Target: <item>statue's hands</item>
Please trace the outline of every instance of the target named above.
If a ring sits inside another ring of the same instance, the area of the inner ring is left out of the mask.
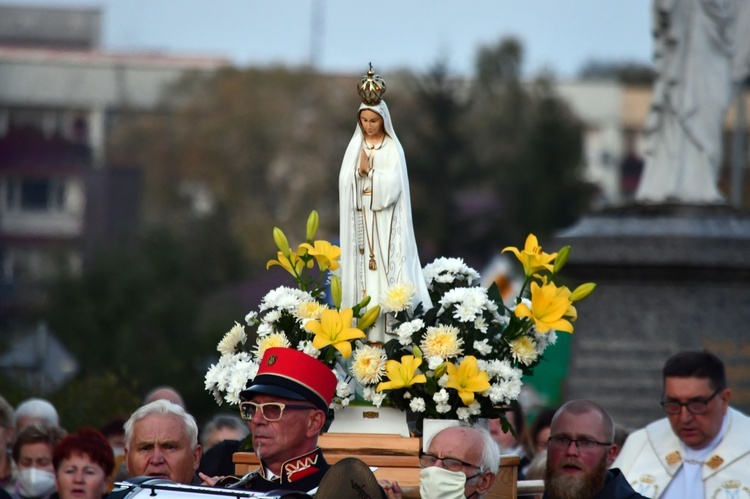
[[[358,172],[360,176],[367,176],[370,170],[368,158],[363,148],[360,155],[360,162]]]

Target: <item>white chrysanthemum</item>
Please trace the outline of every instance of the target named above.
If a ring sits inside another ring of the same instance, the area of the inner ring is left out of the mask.
[[[461,407],[456,410],[456,414],[459,420],[466,421],[468,421],[470,417],[470,412],[468,408],[464,407]]]
[[[523,336],[518,338],[510,343],[510,349],[515,361],[526,365],[530,365],[538,359],[538,355],[535,342],[529,337]]]
[[[481,355],[489,355],[492,351],[492,346],[489,344],[487,339],[484,339],[480,341],[475,341],[473,344],[473,348]]]
[[[479,273],[465,264],[462,259],[441,257],[424,267],[423,273],[430,289],[432,289],[432,282],[452,283],[455,280],[462,281],[469,285],[480,278]]]
[[[215,389],[218,384],[218,378],[220,369],[217,365],[213,364],[209,368],[206,373],[204,382],[204,386],[207,391],[211,391]]]
[[[419,397],[415,397],[410,403],[409,406],[412,412],[416,413],[423,412],[426,410],[426,405],[424,399],[423,399]]]
[[[442,363],[443,365],[444,360],[442,357],[436,356],[429,356],[428,355],[427,360],[428,369],[433,370],[433,371],[438,368]]]
[[[297,348],[298,350],[314,358],[318,358],[320,354],[320,350],[314,347],[313,342],[307,340],[303,340],[299,342]]]
[[[423,352],[426,357],[440,357],[445,360],[458,356],[462,353],[463,340],[458,337],[459,331],[457,327],[442,325],[438,327],[429,327],[424,335],[420,345]]]
[[[258,314],[254,311],[250,311],[245,317],[245,321],[247,325],[251,325],[257,322]]]
[[[453,317],[460,322],[474,322],[477,316],[477,310],[469,306],[464,303],[457,303],[454,308]]]
[[[281,286],[273,290],[266,294],[261,303],[260,311],[276,308],[275,309],[292,312],[300,301],[309,301],[315,299],[308,293],[298,289]]]
[[[279,320],[281,316],[281,312],[278,310],[272,310],[265,314],[263,318],[264,319],[262,319],[264,323],[272,324]]]
[[[225,400],[231,404],[238,404],[240,400],[240,394],[245,388],[248,382],[256,377],[259,365],[257,363],[244,360],[238,362],[234,365],[230,374],[226,390]]]
[[[319,320],[323,312],[329,308],[327,306],[317,301],[312,300],[310,301],[303,301],[298,304],[293,314],[303,327],[304,327],[307,322],[311,320]]]
[[[258,338],[254,352],[255,356],[260,360],[263,356],[264,352],[269,348],[280,347],[284,347],[289,348],[291,345],[287,337],[284,333],[274,333]]]
[[[381,348],[365,345],[357,348],[354,352],[350,370],[358,382],[363,385],[373,384],[379,382],[385,374],[385,369],[387,358],[385,351]]]
[[[379,303],[383,312],[386,313],[397,313],[406,310],[410,305],[412,299],[416,293],[416,287],[411,283],[399,283],[393,286],[392,286],[382,293]]]
[[[449,393],[444,389],[439,390],[441,391],[436,392],[433,396],[433,401],[439,404],[443,403],[447,403],[449,399]]]
[[[265,336],[273,333],[274,330],[272,325],[264,322],[259,325],[257,330],[258,336]]]
[[[220,406],[224,403],[223,402],[222,392],[215,388],[211,391],[212,396],[213,396],[216,403]]]
[[[245,327],[235,322],[235,324],[229,332],[227,332],[217,346],[217,350],[223,355],[229,355],[235,352],[237,346],[246,342],[247,336],[243,328]]]

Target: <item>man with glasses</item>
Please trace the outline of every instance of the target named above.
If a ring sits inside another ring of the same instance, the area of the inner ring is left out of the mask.
[[[614,464],[621,468],[635,489],[649,498],[678,499],[739,497],[750,489],[750,418],[729,406],[730,392],[727,386],[724,365],[718,357],[706,351],[684,351],[668,359],[663,368],[663,393],[661,405],[667,416],[630,435]]]
[[[433,437],[426,453],[420,453],[419,461],[422,468],[420,475],[420,498],[427,499],[482,498],[491,488],[499,467],[500,457],[499,449],[488,430],[464,426],[454,426],[442,430]],[[388,499],[400,499],[403,493],[397,482],[379,480],[380,484],[386,492]]]
[[[279,490],[306,492],[316,489],[329,467],[317,445],[318,437],[324,426],[328,413],[328,409],[336,390],[337,379],[331,370],[318,360],[306,354],[290,348],[269,348],[264,354],[256,376],[249,387],[241,393],[240,412],[242,418],[248,421],[253,443],[253,447],[261,462],[260,468],[247,474],[238,481],[229,477],[218,481],[219,486],[247,489],[260,492]],[[203,476],[207,483],[212,484],[213,480]]]
[[[616,447],[613,443],[614,433],[614,423],[608,412],[596,403],[586,400],[573,400],[563,405],[555,414],[552,420],[547,447],[544,499],[642,499],[642,496],[636,493],[619,470],[609,468],[615,459]]]

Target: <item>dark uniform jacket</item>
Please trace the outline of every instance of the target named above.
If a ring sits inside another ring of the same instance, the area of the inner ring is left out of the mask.
[[[283,490],[307,492],[317,487],[330,466],[325,460],[320,449],[316,449],[309,453],[289,460],[282,465],[280,476],[274,478],[266,477],[266,469],[261,459],[261,467],[257,470],[246,475],[238,481],[234,479],[232,484],[227,480],[223,480],[216,485],[227,487],[240,488],[260,492],[267,492],[277,490]]]

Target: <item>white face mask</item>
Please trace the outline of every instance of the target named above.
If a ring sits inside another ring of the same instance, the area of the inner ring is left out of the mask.
[[[19,492],[21,496],[31,498],[41,497],[51,494],[55,489],[55,476],[52,472],[41,470],[37,468],[28,468],[19,471],[18,476],[18,482]]]
[[[422,499],[463,499],[465,495],[466,475],[461,472],[453,472],[437,466],[423,468],[420,472],[420,494]]]

